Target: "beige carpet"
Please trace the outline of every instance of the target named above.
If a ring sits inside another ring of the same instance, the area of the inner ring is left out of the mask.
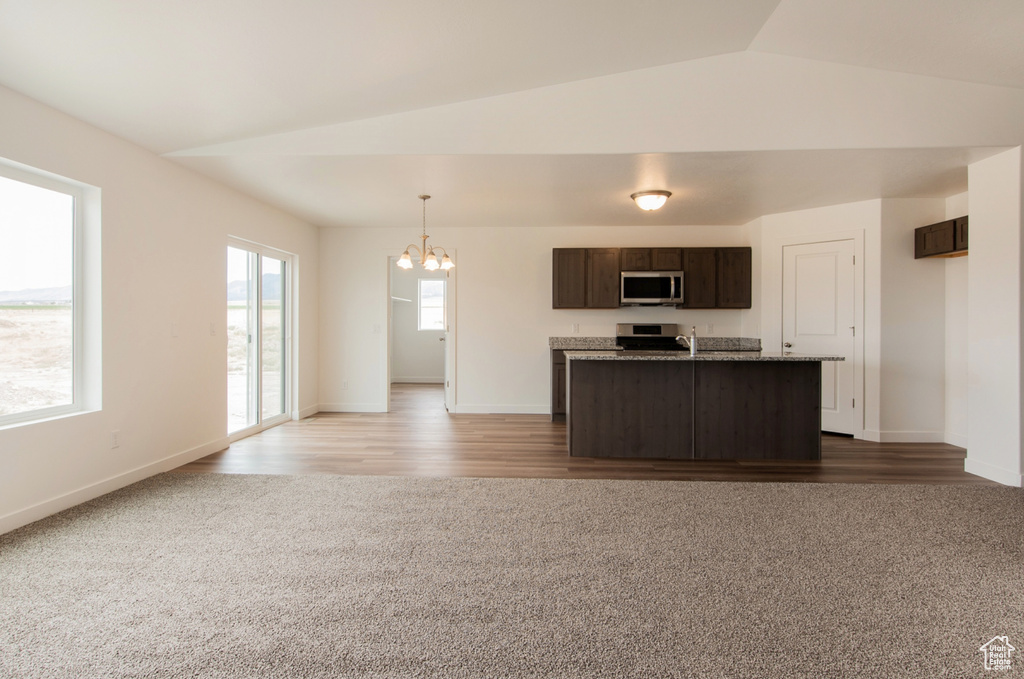
[[[543,480],[247,476],[167,474],[0,537],[0,677],[949,677],[1024,676],[1024,659],[1015,658],[1012,672],[985,672],[979,647],[998,634],[1024,650],[1024,494],[1019,488]]]

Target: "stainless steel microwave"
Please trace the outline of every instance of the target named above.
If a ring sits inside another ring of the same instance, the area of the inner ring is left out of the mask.
[[[621,273],[620,305],[674,305],[681,304],[683,300],[683,271],[625,271]]]

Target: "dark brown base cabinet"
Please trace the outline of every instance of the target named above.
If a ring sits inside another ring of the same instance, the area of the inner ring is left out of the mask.
[[[820,407],[821,361],[654,361],[574,360],[568,366],[569,385],[567,431],[569,455],[582,457],[680,459],[767,459],[820,460]]]
[[[550,398],[552,420],[564,420],[566,409],[566,395],[567,391],[566,376],[566,360],[563,350],[551,350],[551,400]]]

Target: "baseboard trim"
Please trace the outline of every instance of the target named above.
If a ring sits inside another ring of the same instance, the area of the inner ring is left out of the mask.
[[[6,533],[75,506],[163,472],[169,471],[183,465],[227,448],[230,442],[228,437],[223,437],[186,451],[178,453],[118,475],[106,479],[71,492],[0,517],[0,534]]]
[[[459,414],[539,414],[550,415],[550,406],[546,404],[542,406],[529,406],[525,405],[521,406],[505,405],[468,405],[459,403],[457,407]]]
[[[969,473],[988,479],[1007,486],[1016,487],[1024,487],[1024,475],[1014,471],[1008,470],[983,462],[973,460],[968,456],[964,465],[964,470]]]
[[[416,384],[433,384],[444,385],[444,377],[393,377],[390,384],[399,384],[403,383]]]
[[[369,413],[386,412],[386,406],[382,403],[345,403],[341,404],[321,404],[319,407],[319,412],[334,412],[338,413],[353,412],[364,412]]]
[[[875,430],[867,430],[865,429],[862,433],[862,438],[867,441],[874,442],[880,442],[882,441],[880,432]]]
[[[944,432],[920,431],[883,431],[879,433],[880,437],[878,442],[885,443],[945,443],[945,437]]]
[[[968,448],[968,437],[965,435],[947,433],[944,439],[946,443],[964,448]]]
[[[314,405],[303,409],[299,410],[294,419],[299,420],[312,416],[320,412],[320,405]]]

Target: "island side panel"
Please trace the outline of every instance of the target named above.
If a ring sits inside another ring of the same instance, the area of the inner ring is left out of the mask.
[[[821,376],[820,361],[712,362],[696,363],[695,372],[694,457],[701,459],[774,459],[821,460],[820,390]]]
[[[570,360],[569,365],[568,443],[570,455],[590,457],[679,459],[692,457],[693,427],[693,363],[674,361],[614,361]]]

